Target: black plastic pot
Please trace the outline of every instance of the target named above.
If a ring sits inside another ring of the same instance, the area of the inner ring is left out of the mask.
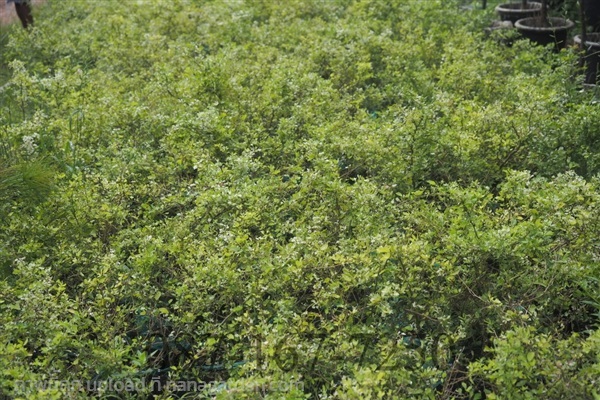
[[[577,45],[585,49],[585,53],[584,58],[586,70],[585,75],[585,84],[597,85],[598,81],[598,66],[600,62],[600,33],[588,33],[585,43],[582,43],[581,36],[577,35],[574,40]]]
[[[509,3],[498,5],[495,9],[499,16],[502,21],[511,21],[513,24],[520,19],[528,18],[537,16],[541,14],[542,3],[536,2],[527,2],[527,8],[521,9],[522,5],[519,1],[519,3]]]
[[[572,21],[562,18],[548,18],[549,26],[546,27],[542,26],[541,18],[527,18],[516,21],[515,26],[521,35],[538,44],[543,45],[554,44],[556,52],[557,51],[565,47],[567,43],[568,31],[574,27],[574,23]]]

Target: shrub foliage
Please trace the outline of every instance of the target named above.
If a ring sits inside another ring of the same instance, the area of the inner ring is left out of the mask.
[[[91,394],[41,382],[98,382],[136,380],[147,384],[135,390],[90,389],[105,398],[191,398],[380,398],[429,398],[592,399],[600,396],[600,334],[598,330],[600,258],[600,120],[595,93],[578,89],[575,51],[552,52],[517,39],[510,48],[482,33],[493,12],[463,9],[457,1],[430,0],[162,1],[56,1],[38,10],[35,27],[28,32],[14,27],[2,48],[4,76],[0,96],[0,396],[33,399],[87,398]],[[166,385],[168,381],[227,382],[194,394]]]

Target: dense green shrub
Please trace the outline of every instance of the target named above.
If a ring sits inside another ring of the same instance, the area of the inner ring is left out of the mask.
[[[595,92],[580,91],[574,50],[555,53],[519,40],[509,47],[485,37],[482,28],[493,18],[490,11],[466,10],[456,1],[353,1],[139,2],[108,0],[100,2],[55,2],[38,9],[33,30],[11,29],[8,42],[2,46],[3,68],[11,72],[0,88],[0,327],[0,394],[8,398],[86,398],[88,393],[24,383],[144,381],[143,389],[111,393],[116,398],[141,398],[168,381],[228,382],[203,393],[218,398],[596,398],[600,390],[598,353],[600,191],[599,120]],[[163,399],[198,395],[171,388],[153,393]]]

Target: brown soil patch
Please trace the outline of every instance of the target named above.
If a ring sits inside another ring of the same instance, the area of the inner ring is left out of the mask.
[[[5,25],[15,21],[18,22],[18,18],[15,11],[14,4],[7,4],[5,0],[0,0],[0,25]],[[32,0],[33,5],[38,5],[43,3],[47,0]],[[35,18],[35,10],[34,12],[34,20]]]

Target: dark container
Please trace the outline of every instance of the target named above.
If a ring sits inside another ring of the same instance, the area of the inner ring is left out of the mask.
[[[521,34],[521,35],[538,44],[543,45],[554,44],[556,52],[565,47],[566,47],[569,30],[573,28],[575,24],[571,21],[563,18],[548,18],[549,26],[542,26],[541,19],[536,17],[534,18],[527,18],[519,20],[514,25]]]
[[[598,66],[600,62],[600,33],[588,33],[585,43],[582,43],[581,36],[577,35],[574,40],[576,44],[585,50],[584,60],[585,64],[585,84],[596,85],[598,82]]]
[[[522,9],[522,5],[519,1],[519,3],[509,3],[498,5],[495,9],[499,15],[501,20],[506,21],[511,21],[513,24],[520,19],[528,18],[537,16],[541,15],[542,3],[538,2],[528,2],[525,9]]]

